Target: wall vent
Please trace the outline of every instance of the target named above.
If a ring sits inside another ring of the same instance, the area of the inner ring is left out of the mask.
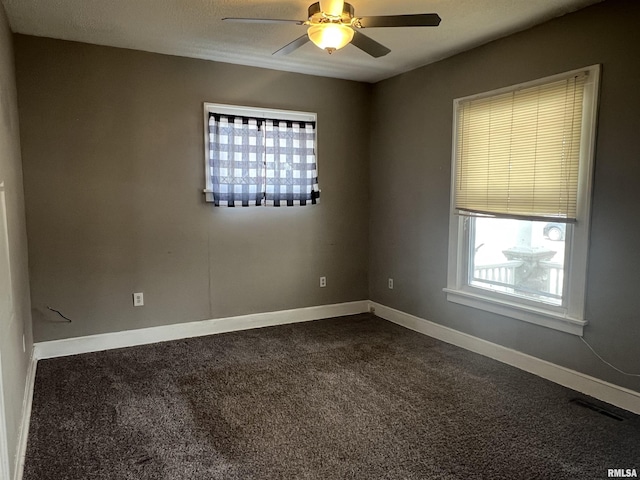
[[[594,411],[603,415],[609,417],[618,421],[624,421],[624,418],[606,409],[588,401],[578,398],[574,398],[569,402]]]

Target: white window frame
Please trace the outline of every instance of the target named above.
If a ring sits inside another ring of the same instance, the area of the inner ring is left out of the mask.
[[[207,202],[214,202],[211,178],[209,172],[209,114],[214,113],[226,115],[232,115],[249,117],[254,118],[265,118],[296,121],[316,122],[316,132],[317,130],[317,113],[309,112],[276,109],[247,106],[242,106],[214,103],[204,102],[204,157],[205,179],[206,185],[203,191]],[[317,146],[318,142],[316,137],[316,170],[319,176],[319,171]]]
[[[585,304],[591,198],[595,147],[600,69],[600,64],[524,83],[454,100],[452,151],[452,166],[447,286],[444,290],[449,301],[572,334],[582,336],[584,327],[587,323],[585,316]],[[565,258],[565,276],[567,288],[563,291],[563,305],[559,307],[540,302],[475,287],[468,284],[468,236],[464,233],[468,218],[457,214],[454,208],[457,136],[457,115],[459,102],[487,97],[561,80],[587,70],[589,74],[584,93],[579,175],[577,222],[573,224],[567,224],[565,242],[568,254]]]

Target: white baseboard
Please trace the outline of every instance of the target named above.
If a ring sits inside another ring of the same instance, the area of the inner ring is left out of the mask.
[[[15,461],[14,480],[22,480],[26,454],[31,414],[36,372],[37,362],[34,349],[32,351],[25,384],[25,388],[22,411],[22,417]]]
[[[35,356],[36,360],[107,350],[161,342],[263,327],[302,322],[349,315],[367,312],[369,307],[369,301],[360,301],[303,308],[230,317],[153,327],[58,340],[41,342],[34,344]]]
[[[536,375],[561,385],[640,415],[640,392],[633,391],[549,362],[461,332],[371,301],[369,305],[375,309],[375,315],[402,326],[434,338],[499,361]]]

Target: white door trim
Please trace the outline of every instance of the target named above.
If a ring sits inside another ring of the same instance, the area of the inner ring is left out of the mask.
[[[8,447],[8,441],[6,427],[6,418],[4,400],[4,396],[2,376],[2,365],[1,352],[0,355],[0,478],[5,479],[3,478],[10,479],[10,463]]]
[[[30,357],[25,384],[25,388],[22,409],[22,419],[18,438],[17,449],[15,460],[14,480],[22,480],[25,462],[28,438],[30,424],[35,381],[35,377],[37,365],[37,360],[32,349]]]

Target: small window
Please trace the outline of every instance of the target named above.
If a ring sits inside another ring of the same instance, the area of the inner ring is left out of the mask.
[[[255,108],[205,103],[205,177],[206,181],[205,198],[216,206],[288,206],[316,204],[319,199],[316,153],[316,115],[312,113]]]
[[[581,334],[584,324],[584,303],[589,221],[589,215],[599,67],[595,66],[496,91],[455,100],[449,262],[447,297],[451,301],[572,333]]]

